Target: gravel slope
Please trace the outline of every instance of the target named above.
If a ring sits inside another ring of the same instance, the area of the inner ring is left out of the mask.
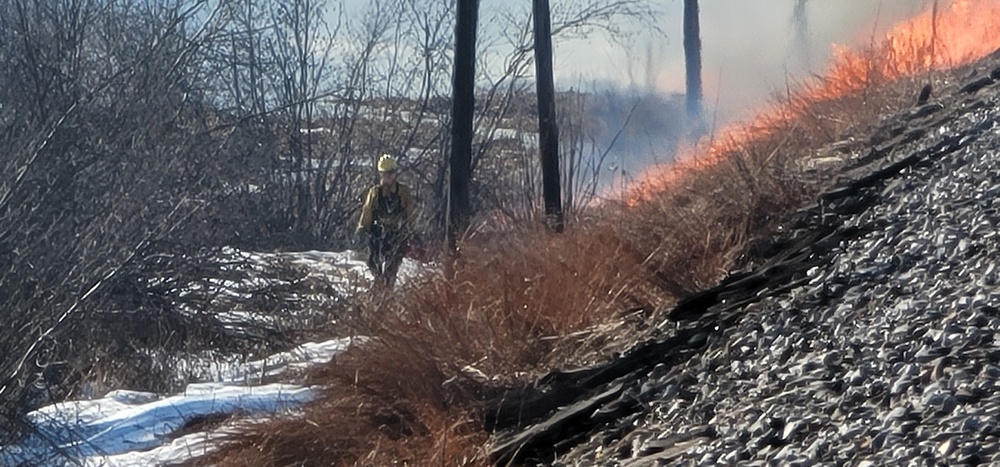
[[[969,77],[967,86],[887,120],[883,135],[873,136],[856,153],[857,166],[845,173],[846,181],[802,216],[797,236],[813,242],[806,249],[787,250],[784,257],[756,276],[762,281],[734,280],[674,311],[670,334],[691,336],[671,347],[660,340],[661,361],[645,359],[626,376],[594,388],[600,399],[558,410],[546,420],[502,437],[498,458],[554,465],[905,465],[1000,464],[1000,395],[995,394],[1000,376],[1000,252],[1000,86],[993,83],[1000,75],[995,69]],[[839,235],[808,235],[823,227]],[[585,386],[593,372],[575,382]]]

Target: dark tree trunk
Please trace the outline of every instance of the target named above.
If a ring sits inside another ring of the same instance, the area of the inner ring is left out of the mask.
[[[793,12],[792,18],[794,30],[794,36],[795,40],[794,45],[800,61],[799,65],[807,69],[811,68],[810,48],[808,30],[808,20],[806,6],[808,0],[797,0]]]
[[[555,96],[553,79],[550,8],[548,0],[533,0],[536,79],[538,105],[539,139],[546,224],[557,232],[562,232],[564,225],[561,199],[558,146],[558,131],[556,117]]]
[[[448,208],[448,220],[447,234],[449,247],[454,250],[458,237],[464,233],[468,226],[471,214],[470,191],[474,106],[475,54],[478,7],[478,0],[457,0],[457,15],[455,38],[456,42],[454,63],[452,125],[452,142],[450,162],[450,186]]]
[[[686,106],[688,115],[692,122],[700,121],[702,113],[702,71],[701,48],[698,0],[684,0],[684,44],[686,67]]]

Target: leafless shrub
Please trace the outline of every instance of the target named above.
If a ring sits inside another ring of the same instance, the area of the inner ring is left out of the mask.
[[[0,55],[8,65],[0,73],[0,141],[7,150],[0,157],[0,308],[5,327],[0,337],[0,407],[11,428],[25,411],[63,397],[94,381],[157,389],[176,380],[163,356],[175,351],[195,351],[211,346],[247,352],[290,342],[269,328],[247,329],[235,336],[229,323],[220,323],[210,298],[183,294],[179,288],[206,279],[205,271],[220,267],[218,248],[248,232],[233,215],[251,178],[243,158],[262,138],[238,138],[252,132],[237,115],[218,109],[206,75],[212,72],[205,50],[219,38],[225,5],[198,0],[154,2],[5,0],[0,3]],[[273,288],[244,289],[261,297],[282,291]]]
[[[180,72],[185,67],[188,48],[175,31],[189,13],[179,6],[156,11],[156,19],[141,17],[137,11],[99,2],[13,0],[1,3],[3,55],[10,65],[1,73],[3,138],[6,151],[2,160],[5,169],[0,180],[0,230],[5,260],[0,282],[7,331],[0,340],[3,361],[0,370],[0,402],[11,412],[27,409],[45,399],[30,388],[44,384],[72,351],[87,351],[90,343],[73,341],[92,310],[97,293],[130,263],[138,259],[151,241],[177,232],[178,225],[200,208],[196,194],[210,186],[205,180],[207,140],[193,137],[201,117],[193,100],[198,91]],[[126,36],[136,49],[121,46]],[[184,179],[185,190],[173,184]]]

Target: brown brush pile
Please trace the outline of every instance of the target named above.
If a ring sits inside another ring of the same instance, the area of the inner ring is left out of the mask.
[[[483,404],[551,369],[607,358],[617,343],[637,340],[648,327],[624,319],[627,314],[652,319],[683,295],[710,285],[737,266],[752,239],[779,230],[784,216],[812,199],[831,182],[831,169],[846,157],[841,150],[852,135],[867,135],[886,111],[912,106],[922,84],[936,77],[887,82],[874,73],[865,87],[846,95],[816,97],[806,91],[786,98],[779,114],[713,142],[706,151],[710,156],[689,159],[664,172],[656,190],[643,194],[628,205],[604,205],[588,222],[574,225],[562,236],[527,227],[487,241],[473,237],[464,244],[451,281],[442,275],[427,276],[395,295],[372,301],[353,325],[368,340],[309,376],[309,382],[327,387],[324,396],[295,417],[250,425],[220,451],[196,463],[227,466],[280,465],[489,465],[483,447],[490,439],[481,422]],[[871,70],[881,66],[872,57]]]

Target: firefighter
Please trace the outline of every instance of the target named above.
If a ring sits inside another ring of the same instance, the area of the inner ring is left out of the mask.
[[[389,154],[381,156],[376,164],[380,179],[379,183],[367,190],[357,228],[357,235],[368,237],[369,256],[367,264],[375,278],[376,286],[386,286],[390,288],[394,285],[399,268],[406,253],[407,244],[412,231],[414,211],[410,187],[397,182],[398,170],[397,161]]]

